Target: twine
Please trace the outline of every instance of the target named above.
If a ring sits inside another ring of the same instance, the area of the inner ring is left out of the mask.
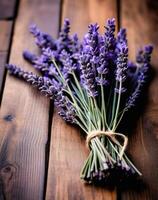
[[[120,159],[121,159],[124,153],[128,143],[128,137],[120,133],[118,133],[111,131],[104,131],[94,130],[96,131],[92,131],[88,133],[86,140],[86,144],[89,149],[90,149],[90,143],[93,138],[98,137],[104,135],[110,138],[111,140],[122,148],[120,154],[119,153]],[[123,138],[124,141],[123,144],[122,146],[118,140],[117,140],[115,136],[119,136]]]

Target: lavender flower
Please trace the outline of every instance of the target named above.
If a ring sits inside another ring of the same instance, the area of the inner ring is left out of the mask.
[[[49,78],[41,76],[38,76],[34,74],[31,72],[27,72],[18,67],[14,65],[8,64],[7,66],[6,64],[7,70],[8,68],[10,74],[14,75],[28,82],[32,85],[38,88],[40,92],[44,94],[50,98],[51,99],[53,99],[56,92],[56,90],[52,83],[52,82]]]
[[[70,28],[70,24],[68,19],[65,19],[64,24],[64,26],[61,31],[58,39],[54,40],[51,36],[45,33],[43,33],[38,29],[36,25],[31,26],[30,30],[36,39],[37,46],[38,45],[41,49],[41,54],[40,56],[36,56],[31,53],[27,51],[24,52],[23,55],[26,60],[32,63],[34,67],[40,71],[44,76],[48,76],[49,78],[53,78],[53,76],[57,74],[54,65],[50,60],[54,59],[61,69],[66,63],[67,62],[62,63],[63,52],[71,57],[71,63],[73,60],[73,67],[78,67],[78,63],[77,59],[79,58],[79,54],[80,44],[78,38],[76,34],[71,37],[69,35]],[[64,73],[66,73],[66,69],[63,69]]]
[[[78,61],[73,57],[74,56],[64,50],[61,52],[60,58],[63,66],[62,72],[64,77],[67,81],[70,80],[70,76],[73,72],[74,74],[76,70],[79,66],[79,64]]]
[[[76,111],[75,109],[70,102],[70,100],[65,96],[63,92],[62,87],[61,87],[59,92],[56,95],[55,102],[54,100],[55,106],[56,106],[58,110],[58,114],[66,121],[73,124],[76,123]]]
[[[80,65],[81,73],[81,81],[83,86],[87,91],[89,95],[89,96],[94,97],[98,95],[98,93],[96,89],[95,76],[96,72],[94,68],[92,68],[92,65],[90,61],[92,57],[91,58],[90,49],[88,46],[84,48],[84,52],[83,52],[80,57],[80,61],[81,67]]]
[[[117,41],[119,41],[119,43],[123,43],[127,44],[126,31],[126,29],[122,28],[121,28],[117,36]]]
[[[88,92],[89,96],[90,96],[94,97],[98,95],[98,93],[96,90],[96,88],[95,77],[97,73],[96,69],[99,64],[99,56],[100,40],[98,31],[99,27],[98,24],[93,24],[95,25],[90,24],[92,25],[89,25],[89,29],[88,33],[84,38],[84,42],[85,46],[83,46],[82,55],[81,53],[80,59],[81,67],[80,65],[82,75],[81,76],[82,83],[85,87]]]
[[[100,40],[99,36],[100,37],[98,32],[99,26],[97,23],[96,24],[92,25],[94,24],[90,24],[88,28],[89,28],[88,33],[86,36],[84,41],[86,45],[90,46],[92,50],[91,52],[94,56],[97,55],[98,55],[99,51],[99,41],[100,43],[99,38]]]
[[[69,37],[70,27],[70,23],[69,19],[65,19],[64,22],[63,29],[62,27],[61,31],[59,35],[59,38],[64,42],[65,40],[65,42],[69,41]]]
[[[126,45],[123,43],[124,44],[119,44],[118,51],[117,63],[116,78],[117,81],[120,81],[124,82],[126,78],[127,62],[128,53],[128,49]]]
[[[78,36],[76,35],[78,34],[74,34],[71,39],[71,44],[70,42],[69,48],[70,52],[74,54],[71,55],[74,55],[76,58],[75,54],[78,54],[79,52],[81,47]]]
[[[124,29],[120,29],[122,30],[118,33],[117,50],[116,48],[117,53],[117,57],[116,64],[117,65],[116,72],[116,81],[121,82],[123,83],[126,79],[127,75],[126,75],[128,59],[128,51],[127,42],[126,38],[125,31],[121,31]],[[119,86],[115,88],[115,92],[119,92],[121,88],[121,92],[125,92],[126,90],[126,88],[122,86],[119,90]]]
[[[137,66],[136,65],[134,62],[128,61],[127,72],[127,74],[130,80],[133,80],[136,70]],[[134,81],[135,81],[135,80],[134,79]]]
[[[116,40],[114,35],[115,29],[115,19],[109,19],[105,27],[105,32],[104,36],[101,37],[100,40],[99,65],[97,68],[98,76],[97,75],[96,80],[99,86],[100,85],[106,85],[109,83],[107,79],[107,75],[109,71],[109,66],[114,66],[114,61],[116,56],[115,54]]]
[[[55,48],[56,46],[54,39],[48,34],[42,32],[38,29],[36,25],[31,25],[30,27],[30,31],[36,39],[35,41],[37,45],[41,48],[46,47]]]
[[[68,19],[65,19],[64,22],[63,28],[61,30],[59,34],[59,37],[56,43],[59,54],[63,49],[66,49],[66,51],[69,51],[69,45],[71,44],[71,40],[69,35],[70,29],[70,23]]]
[[[104,40],[104,44],[106,51],[110,52],[109,53],[109,56],[113,57],[114,49],[115,49],[116,41],[114,34],[115,30],[115,20],[113,17],[112,19],[108,19],[107,22],[106,26],[105,27],[106,32],[105,30]]]
[[[136,80],[137,84],[132,93],[129,97],[126,103],[125,108],[126,111],[130,109],[131,107],[135,106],[135,103],[137,99],[140,95],[141,91],[145,84],[149,75],[148,72],[149,74],[150,63],[151,55],[153,48],[151,45],[144,47],[144,50],[139,50],[137,55],[136,58],[138,64],[137,68],[139,69],[137,70],[136,71],[137,78]]]
[[[50,65],[49,60],[47,56],[43,54],[40,55],[42,56],[37,57],[39,58],[34,61],[34,65],[33,66],[40,71],[43,75],[47,75],[49,72]]]
[[[33,54],[30,52],[26,50],[26,51],[23,52],[23,56],[25,60],[26,60],[32,64],[34,64],[34,63],[37,59],[38,57],[34,54]]]

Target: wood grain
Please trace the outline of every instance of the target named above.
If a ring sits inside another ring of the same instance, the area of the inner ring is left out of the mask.
[[[0,94],[1,92],[2,84],[4,76],[5,67],[4,67],[7,60],[8,55],[9,51],[9,45],[11,40],[12,24],[14,22],[10,21],[2,21],[4,20],[0,21]]]
[[[85,138],[81,134],[79,130],[67,124],[58,116],[57,112],[55,112],[53,118],[52,127],[49,166],[46,199],[49,200],[55,199],[60,200],[111,200],[116,200],[116,191],[110,191],[105,188],[98,188],[92,185],[85,184],[80,178],[80,171],[86,158],[88,154],[85,144]],[[106,0],[107,1],[97,0],[88,1],[80,0],[81,1],[75,0],[64,0],[63,3],[62,22],[65,17],[70,19],[71,22],[72,32],[77,32],[81,36],[87,31],[87,27],[89,23],[94,22],[98,22],[102,27],[104,24],[106,19],[110,17],[116,17],[116,1]]]
[[[0,0],[0,19],[7,19],[14,18],[15,16],[15,12],[16,4],[18,1],[19,0]]]
[[[131,138],[130,149],[129,149],[135,163],[142,172],[144,176],[142,177],[144,184],[141,189],[137,191],[131,190],[123,193],[121,199],[127,200],[131,200],[135,199],[137,200],[141,199],[146,200],[158,200],[158,161],[157,157],[158,153],[158,88],[157,90],[158,82],[158,58],[157,54],[158,50],[158,12],[158,2],[153,0],[145,0],[143,1],[139,0],[135,1],[131,0],[122,0],[121,9],[121,19],[122,26],[128,28],[129,48],[131,58],[133,59],[137,48],[144,45],[149,43],[153,44],[155,48],[154,53],[152,57],[152,67],[154,71],[154,77],[152,81],[148,92],[146,90],[148,98],[145,107],[144,114],[139,118],[138,125]]]
[[[47,143],[48,137],[49,106],[49,101],[47,98],[40,96],[38,92],[34,89],[32,89],[25,83],[11,76],[7,75],[1,107],[0,118],[0,146],[1,150],[0,157],[0,186],[1,196],[3,195],[5,199],[26,200],[34,200],[43,199],[44,191],[45,167],[45,148]],[[46,0],[21,0],[17,20],[16,19],[13,41],[11,50],[10,63],[14,63],[20,65],[26,70],[33,70],[22,58],[22,52],[25,48],[33,51],[37,51],[32,38],[28,31],[28,26],[32,23],[37,23],[41,29],[57,35],[57,31],[59,19],[59,1],[57,0],[52,1]]]

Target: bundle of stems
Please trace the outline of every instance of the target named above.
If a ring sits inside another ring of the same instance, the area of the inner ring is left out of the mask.
[[[115,19],[108,19],[105,28],[103,36],[98,33],[99,28],[98,24],[90,24],[88,32],[80,43],[76,34],[72,36],[69,35],[70,27],[69,19],[66,19],[58,39],[54,39],[49,35],[40,31],[36,26],[31,26],[31,32],[36,39],[36,43],[39,47],[41,51],[41,55],[35,55],[27,51],[24,52],[24,58],[31,63],[37,69],[42,73],[42,76],[37,76],[31,72],[27,72],[12,64],[8,64],[7,67],[10,73],[24,80],[37,87],[40,91],[54,100],[54,104],[57,108],[59,113],[67,122],[78,125],[86,134],[86,144],[90,151],[89,155],[81,171],[81,178],[90,183],[108,183],[115,182],[119,183],[123,180],[137,175],[141,176],[141,172],[135,167],[126,154],[125,151],[128,144],[128,136],[119,132],[119,128],[120,122],[123,122],[125,113],[135,106],[146,83],[150,70],[150,59],[153,47],[150,45],[146,46],[138,51],[136,58],[136,63],[128,61],[128,48],[126,34],[126,29],[120,29],[116,38],[114,34],[115,30]]]

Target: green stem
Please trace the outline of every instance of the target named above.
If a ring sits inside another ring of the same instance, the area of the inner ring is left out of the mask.
[[[119,91],[117,105],[115,115],[115,117],[113,123],[112,131],[114,131],[116,124],[119,110],[120,105],[121,93],[122,85],[122,81],[118,82],[120,83],[119,87]]]
[[[120,123],[123,117],[125,112],[126,112],[124,109],[115,127],[114,130],[115,131]]]
[[[142,175],[142,174],[134,165],[129,159],[125,153],[124,155],[126,159],[135,170],[141,177]]]
[[[84,101],[85,107],[88,108],[88,104],[85,98],[85,96],[82,89],[80,84],[74,72],[72,72],[72,74],[74,78],[76,85],[77,86],[80,93],[82,97],[82,101]]]
[[[112,106],[112,114],[111,118],[110,127],[111,128],[113,120],[115,115],[114,116],[115,111],[116,101],[116,99],[117,94],[114,89],[113,105]],[[118,85],[118,81],[116,81],[115,87],[116,89]]]
[[[101,99],[102,103],[100,104],[102,104],[102,108],[101,109],[102,113],[102,117],[103,129],[105,132],[105,126],[106,126],[108,130],[109,128],[109,127],[107,123],[106,109],[105,105],[104,94],[104,89],[102,84],[101,86],[101,97],[102,101]]]
[[[94,109],[95,107],[96,113],[95,114],[96,124],[98,124],[98,130],[101,130],[101,113],[99,109],[95,98],[93,96],[92,101],[92,109]]]
[[[78,113],[80,119],[85,126],[86,126],[86,123],[84,119],[86,117],[84,113],[78,105],[75,99],[69,86],[62,74],[58,66],[55,61],[56,60],[52,60],[52,61],[56,68],[59,74],[62,79],[63,85],[64,83],[67,87],[68,91],[66,90],[64,91],[68,92],[68,93],[72,99],[74,103],[74,107],[75,106]]]

